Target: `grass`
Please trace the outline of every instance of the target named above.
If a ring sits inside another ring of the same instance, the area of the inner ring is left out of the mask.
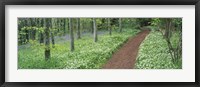
[[[135,66],[136,69],[181,69],[182,67],[182,60],[179,60],[178,63],[174,64],[171,59],[171,57],[168,51],[168,47],[166,42],[163,38],[163,37],[160,32],[152,31],[150,33],[143,42],[140,46],[138,55]],[[171,39],[172,41],[172,45],[175,46],[178,41],[178,36],[177,32],[175,32]]]
[[[22,48],[18,48],[18,68],[21,69],[97,69],[101,68],[103,64],[105,64],[108,59],[111,58],[112,54],[125,42],[127,41],[129,37],[136,35],[139,31],[140,30],[132,29],[124,29],[124,33],[114,32],[113,31],[112,36],[111,36],[107,34],[99,36],[98,38],[98,42],[96,44],[93,40],[93,37],[89,36],[85,36],[80,39],[76,40],[75,41],[75,48],[74,52],[70,52],[70,43],[71,42],[67,41],[60,40],[60,42],[56,43],[54,48],[53,49],[51,45],[51,59],[47,61],[45,61],[44,54],[44,50],[45,46],[40,44],[35,41],[31,41],[30,44]]]

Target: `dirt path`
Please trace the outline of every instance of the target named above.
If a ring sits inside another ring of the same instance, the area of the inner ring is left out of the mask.
[[[118,51],[113,54],[111,59],[103,66],[103,69],[133,69],[134,67],[135,61],[137,57],[138,50],[141,43],[145,38],[148,35],[149,31],[150,30],[145,30],[139,33],[134,37],[131,37],[128,41],[128,42],[123,45]]]

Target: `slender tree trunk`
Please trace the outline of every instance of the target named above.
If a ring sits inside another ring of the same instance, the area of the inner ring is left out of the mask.
[[[43,32],[40,32],[40,38],[39,36],[40,40],[40,44],[43,43],[44,43],[44,37]],[[45,27],[44,23],[44,19],[42,17],[40,20],[40,27],[43,27],[41,26]]]
[[[178,57],[177,55],[179,55],[177,51],[178,51],[177,48],[173,47],[170,39],[171,38],[172,30],[171,31],[172,25],[171,26],[172,19],[166,18],[168,19],[164,19],[165,23],[165,29],[166,27],[165,32],[164,36],[165,34],[165,39],[167,42],[169,50],[169,52],[172,58],[172,62],[174,63],[177,62],[177,58],[178,60],[177,56]]]
[[[22,44],[24,44],[26,40],[26,34],[24,35],[22,35]],[[22,26],[26,26],[26,22],[24,18],[22,21]],[[21,31],[26,33],[25,30],[23,30]]]
[[[43,33],[40,33],[40,44],[43,43],[44,43],[44,37]]]
[[[52,31],[51,34],[52,45],[53,49],[55,46],[54,35]]]
[[[57,21],[58,25],[57,29],[57,33],[60,37],[60,31],[61,25],[60,18],[58,18],[58,23]]]
[[[66,21],[67,20],[63,19],[64,23],[64,36],[66,33]]]
[[[29,42],[29,31],[27,30],[25,30],[26,34],[26,43]]]
[[[36,23],[36,21],[37,23],[36,18],[32,18],[31,24],[32,30],[32,40],[35,40],[36,34],[36,29],[32,27],[37,26]]]
[[[96,20],[97,19],[93,18],[93,23],[94,35],[94,42],[97,42],[97,31],[96,24]]]
[[[61,24],[62,28],[62,34],[64,37],[65,33],[65,21],[62,17],[61,21],[62,19],[61,23],[62,25]]]
[[[68,27],[68,33],[70,33],[70,26],[69,19],[67,23]]]
[[[54,36],[55,23],[55,19],[53,17],[51,20],[51,28],[52,26],[51,35],[52,45],[53,49],[55,45]]]
[[[91,22],[91,25],[92,29],[91,27],[91,32],[93,35],[94,30],[93,27],[93,18]]]
[[[26,35],[26,43],[29,42],[30,36],[29,38],[30,34],[30,30],[26,29],[25,31]],[[26,19],[26,26],[29,26],[29,19]]]
[[[110,23],[110,18],[108,18],[108,24],[109,34],[112,35],[112,29]]]
[[[121,33],[122,31],[122,22],[121,24],[122,19],[120,17],[119,19],[119,28]]]
[[[19,22],[22,20],[18,19],[18,43],[21,45],[22,43],[22,35],[20,35],[20,32],[22,32],[21,29],[22,25],[21,27],[22,23],[21,25]]]
[[[32,33],[33,37],[32,35],[32,40],[35,40],[36,34],[36,30],[33,30]]]
[[[31,18],[28,18],[28,22],[26,23],[28,23],[28,27],[31,28],[31,29],[28,29],[28,34],[29,40],[32,40],[32,29],[31,26],[32,28],[31,23]]]
[[[74,51],[74,42],[73,29],[72,19],[70,17],[69,19],[69,23],[70,35],[70,50],[73,51]]]
[[[45,26],[45,58],[46,60],[50,59],[50,40],[49,36],[51,35],[49,35],[50,29],[50,23],[51,19],[49,18],[43,19],[45,20],[45,24],[44,22]]]
[[[77,29],[78,27],[77,32],[77,38],[80,39],[81,38],[80,33],[80,18],[77,18]]]

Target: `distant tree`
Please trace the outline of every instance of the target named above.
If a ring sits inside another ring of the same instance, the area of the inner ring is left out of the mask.
[[[80,18],[77,18],[77,38],[80,39],[81,38],[80,33]]]
[[[63,18],[63,32],[64,30],[63,35],[67,34],[66,33],[66,25],[67,27],[65,18]]]
[[[29,30],[27,29],[25,29],[26,37],[26,43],[29,42]],[[28,19],[29,18],[25,19],[26,26],[25,24],[26,27],[29,26],[29,22],[30,23]]]
[[[44,19],[45,29],[45,58],[46,60],[50,59],[50,31],[51,19],[50,18],[46,18]]]
[[[35,40],[36,32],[35,25],[36,27],[36,18],[28,18],[28,22],[29,32],[29,37],[31,40]]]
[[[54,32],[56,28],[55,22],[55,18],[51,18],[51,37],[52,45],[53,49],[55,45],[54,36]]]
[[[24,18],[19,18],[18,21],[18,41],[20,45],[23,44],[27,43],[26,42],[26,38],[25,27],[27,23],[26,24],[26,19]]]
[[[41,29],[39,34],[40,34],[39,40],[41,45],[42,42],[43,44],[44,42],[44,35]],[[45,27],[44,24],[44,18],[40,18],[39,21],[39,27]]]
[[[108,22],[108,26],[109,34],[112,35],[112,30],[110,20],[110,18],[106,19],[108,20],[107,24]]]
[[[122,23],[122,18],[119,18],[119,28],[121,33],[122,31],[122,24],[121,21]]]
[[[74,51],[74,42],[73,29],[72,19],[70,17],[69,19],[69,23],[70,35],[70,50],[73,51]]]
[[[94,22],[93,24],[93,18],[90,19],[91,27],[92,27],[91,30],[92,35],[94,32],[94,27],[93,29],[94,25],[93,26]]]
[[[61,22],[61,18],[58,18],[58,29],[57,29],[60,34],[61,27],[62,29]]]
[[[94,35],[94,42],[97,42],[97,31],[96,24],[96,20],[97,19],[93,18],[93,23]]]

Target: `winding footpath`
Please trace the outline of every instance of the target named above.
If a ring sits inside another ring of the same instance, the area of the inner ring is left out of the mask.
[[[139,33],[135,36],[130,38],[118,51],[113,54],[111,59],[103,66],[103,69],[133,69],[134,67],[134,66],[137,56],[139,48],[139,47],[141,43],[149,33],[151,31],[147,30],[145,30]]]

